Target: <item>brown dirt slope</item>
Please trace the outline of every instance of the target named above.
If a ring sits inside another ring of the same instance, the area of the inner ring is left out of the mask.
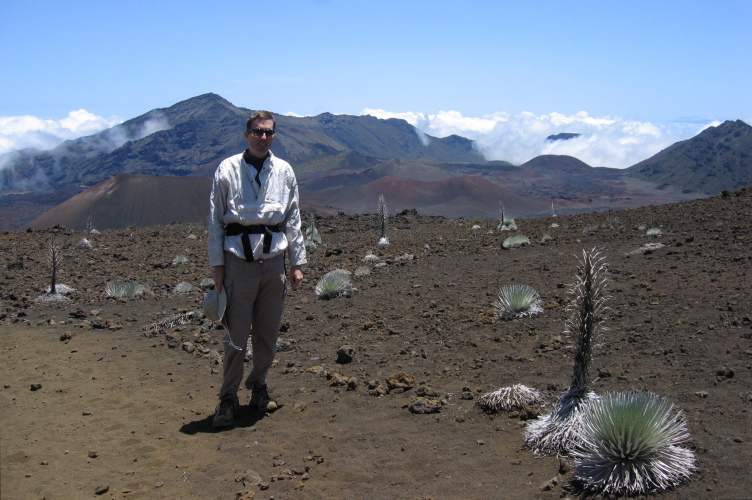
[[[87,220],[91,216],[93,225],[97,230],[120,228],[132,225],[136,227],[147,227],[167,221],[172,222],[193,222],[208,219],[208,201],[211,188],[211,179],[195,177],[165,177],[131,174],[118,174],[80,193],[40,216],[27,225],[33,229],[45,229],[58,225],[68,228],[81,230],[87,228]]]
[[[391,219],[387,232],[392,245],[378,249],[379,230],[375,215],[319,217],[318,226],[325,244],[311,252],[304,285],[288,297],[277,363],[268,380],[274,395],[284,406],[272,415],[262,416],[245,407],[233,428],[215,433],[210,424],[220,380],[221,332],[201,318],[199,282],[210,275],[205,256],[205,227],[180,224],[136,230],[106,231],[95,237],[93,251],[79,246],[82,232],[0,234],[2,265],[0,280],[2,446],[0,460],[2,498],[162,498],[231,499],[235,498],[316,499],[374,498],[399,499],[573,498],[570,459],[537,458],[522,445],[528,413],[485,414],[474,402],[485,392],[519,383],[544,391],[549,406],[568,385],[572,374],[571,342],[563,333],[576,259],[584,249],[600,248],[609,263],[611,308],[590,369],[595,392],[642,390],[665,396],[686,418],[698,467],[690,482],[661,496],[668,499],[748,498],[752,487],[750,411],[752,407],[752,189],[706,199],[639,209],[516,221],[532,244],[511,250],[499,249],[507,234],[472,228],[472,222],[404,213]],[[543,296],[542,315],[504,322],[492,314],[500,286],[514,283],[530,285]],[[371,273],[357,278],[351,296],[319,301],[313,290],[321,275],[338,267],[352,271],[366,264]],[[36,302],[48,282],[46,239],[52,235],[63,250],[64,260],[58,281],[74,288],[66,302]],[[134,280],[151,287],[141,299],[108,300],[103,287],[112,279]],[[439,402],[439,413],[413,415],[408,406],[420,395]],[[416,379],[414,388],[388,390],[388,378],[403,371]],[[338,364],[337,350],[346,344],[353,348],[353,362]],[[190,282],[197,288],[184,294],[173,291],[178,282]],[[369,251],[382,258],[383,265],[362,262]],[[176,254],[188,256],[189,264],[170,265]],[[647,236],[649,228],[660,228],[661,235]]]
[[[342,185],[330,189],[311,192],[303,191],[301,195],[301,203],[304,207],[311,206],[316,207],[317,213],[367,213],[377,210],[379,195],[384,194],[390,211],[395,212],[417,207],[420,212],[427,215],[441,215],[447,217],[464,217],[491,218],[499,215],[499,204],[503,203],[507,212],[539,216],[550,212],[550,202],[522,196],[491,182],[480,176],[470,175],[427,182],[401,177],[385,176],[364,184],[356,185]]]

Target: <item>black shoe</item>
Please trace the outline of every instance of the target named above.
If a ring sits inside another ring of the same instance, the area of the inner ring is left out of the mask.
[[[269,394],[268,387],[265,385],[260,387],[254,387],[252,390],[252,396],[250,400],[249,405],[256,408],[261,411],[270,412],[278,409],[278,404]]]
[[[239,402],[236,395],[232,395],[230,396],[224,396],[216,408],[213,420],[213,428],[223,428],[231,425],[239,408]]]

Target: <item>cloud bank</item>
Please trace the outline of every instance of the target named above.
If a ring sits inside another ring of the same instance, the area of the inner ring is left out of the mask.
[[[69,113],[67,117],[61,120],[44,119],[32,116],[0,116],[0,171],[14,168],[14,164],[22,155],[21,151],[28,148],[49,152],[53,160],[52,171],[58,171],[60,156],[65,152],[54,149],[65,141],[79,139],[76,152],[89,158],[113,151],[128,141],[137,140],[170,127],[168,120],[159,112],[154,112],[135,130],[129,132],[124,126],[117,126],[124,122],[118,118],[105,119],[81,109]],[[0,194],[8,189],[22,192],[29,191],[44,191],[49,189],[48,172],[34,166],[30,169],[25,169],[22,175],[15,175],[8,179],[0,177]]]
[[[502,160],[517,164],[521,164],[537,156],[545,154],[573,156],[594,167],[626,168],[650,157],[676,142],[690,138],[709,126],[720,124],[714,121],[701,127],[696,123],[678,123],[667,126],[616,117],[593,117],[583,111],[571,116],[558,113],[541,115],[525,112],[515,115],[501,112],[479,118],[467,117],[456,111],[440,111],[434,115],[410,112],[396,113],[378,109],[364,109],[361,114],[374,116],[378,118],[401,118],[416,127],[420,133],[442,138],[454,134],[475,140],[480,151],[489,160]],[[560,133],[580,134],[575,139],[548,141],[548,137]]]
[[[695,122],[676,123],[665,125],[616,117],[594,117],[583,111],[573,115],[554,113],[541,115],[525,112],[515,115],[501,112],[479,117],[467,117],[456,111],[440,111],[434,115],[415,112],[395,112],[367,108],[360,113],[384,119],[400,118],[415,126],[424,141],[429,139],[425,136],[444,137],[455,134],[475,141],[481,153],[489,160],[503,160],[519,165],[541,154],[567,155],[575,157],[594,167],[626,168],[650,157],[678,141],[689,139],[709,126],[720,124],[716,122],[699,125]],[[30,116],[0,116],[0,155],[25,148],[52,149],[64,141],[94,134],[107,129],[112,129],[105,139],[109,148],[117,147],[127,140],[133,140],[170,127],[166,120],[156,117],[147,121],[136,137],[125,137],[123,131],[111,128],[123,122],[119,117],[106,118],[97,116],[81,108],[60,120],[47,119]],[[580,134],[573,139],[550,141],[547,137],[561,133]]]
[[[121,118],[113,117],[109,119],[97,116],[83,109],[70,112],[66,118],[58,120],[42,118],[27,115],[21,116],[0,116],[0,154],[27,148],[46,150],[52,149],[64,141],[94,134],[123,122]]]

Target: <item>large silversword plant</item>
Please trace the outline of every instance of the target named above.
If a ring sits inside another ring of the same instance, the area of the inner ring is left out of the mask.
[[[572,337],[575,345],[574,370],[570,386],[560,397],[553,407],[551,412],[531,422],[526,428],[525,443],[537,454],[568,454],[580,440],[579,433],[583,413],[598,396],[589,388],[589,368],[595,343],[599,335],[607,301],[611,298],[605,294],[608,279],[605,258],[594,248],[591,252],[583,251],[583,255],[579,262],[578,274],[569,291],[573,298],[569,308],[571,313],[567,323],[567,333]]]
[[[654,394],[635,391],[626,393],[607,394],[590,405],[583,415],[580,428],[580,441],[572,452],[575,459],[574,468],[574,481],[588,492],[609,495],[644,495],[665,490],[684,482],[695,469],[695,458],[692,450],[678,446],[689,439],[689,433],[680,412],[675,414],[672,406],[664,399]]]

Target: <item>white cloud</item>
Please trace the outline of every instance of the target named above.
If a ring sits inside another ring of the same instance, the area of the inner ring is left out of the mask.
[[[433,132],[440,132],[442,137],[454,134],[461,135],[484,133],[490,132],[498,120],[503,119],[500,114],[483,118],[463,117],[458,111],[441,111],[434,115],[412,112],[396,113],[378,109],[367,108],[360,113],[383,119],[394,118],[403,119],[417,128],[431,135],[437,136]]]
[[[135,137],[130,138],[129,140],[137,140],[143,138],[156,132],[170,129],[170,125],[168,119],[158,112],[144,122]]]
[[[59,120],[42,118],[27,115],[19,116],[0,116],[0,154],[26,148],[34,148],[42,150],[51,149],[64,141],[84,136],[91,135],[123,122],[118,116],[107,119],[93,114],[83,109],[70,112],[65,118]]]
[[[545,115],[538,115],[528,112],[513,115],[501,112],[478,118],[464,116],[456,111],[441,111],[434,115],[411,112],[396,113],[377,109],[366,109],[361,113],[381,118],[401,118],[416,127],[421,133],[436,137],[444,137],[454,134],[475,140],[480,151],[489,160],[504,160],[516,164],[521,164],[537,156],[544,154],[573,156],[594,167],[603,166],[617,168],[625,168],[648,158],[676,142],[690,138],[700,132],[696,124],[678,123],[667,126],[616,117],[594,117],[583,111],[570,116],[556,112]],[[575,133],[581,135],[573,139],[550,141],[546,137],[560,133]]]

